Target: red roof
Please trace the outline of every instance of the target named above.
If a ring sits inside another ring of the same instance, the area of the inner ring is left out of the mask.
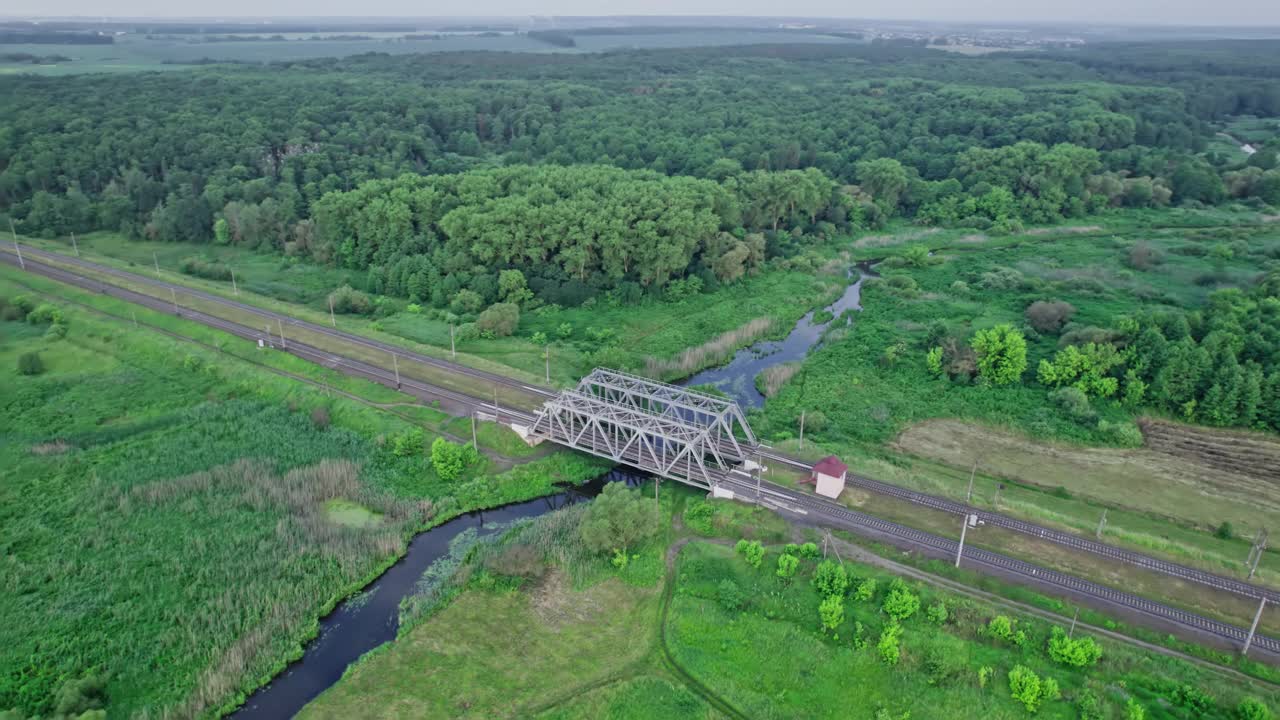
[[[847,471],[847,466],[837,457],[833,455],[824,458],[816,463],[813,467],[814,473],[819,473],[833,477],[842,477]]]

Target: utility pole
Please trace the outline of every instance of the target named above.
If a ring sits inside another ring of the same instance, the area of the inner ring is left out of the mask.
[[[1077,606],[1074,614],[1070,629],[1068,635],[1069,640],[1073,636],[1074,630],[1076,626],[1080,610]]]
[[[1248,635],[1242,650],[1242,656],[1246,656],[1254,638],[1256,630],[1267,601],[1265,595],[1261,600],[1257,611],[1254,618]]]
[[[20,267],[25,270],[25,263],[22,257],[20,247],[18,241],[14,224],[10,217],[9,223],[16,252],[20,263]]]
[[[133,322],[135,329],[138,329],[138,324],[136,316],[136,311],[131,310],[131,314]]]
[[[1268,534],[1266,529],[1260,529],[1257,534],[1250,552],[1249,558],[1246,562],[1249,567],[1248,579],[1253,579],[1268,542]]]
[[[757,452],[755,462],[756,495],[757,503],[760,503],[762,496],[762,485],[760,455],[758,451]]]
[[[1106,525],[1107,509],[1104,508],[1103,512],[1101,516],[1096,530],[1095,535],[1097,539],[1101,539],[1103,531]]]
[[[173,306],[174,311],[176,315],[180,314],[178,310],[176,299],[176,292],[174,288],[170,286],[171,295],[171,299]]]
[[[278,316],[277,318],[277,322],[281,339],[282,349],[287,350],[287,342],[284,335],[282,322]]]
[[[331,317],[331,323],[334,328],[336,328],[336,317],[334,311],[334,305],[332,295],[328,296],[328,301]]]
[[[799,447],[802,451],[804,447],[804,436],[805,414],[806,414],[803,409],[800,420],[799,439]]]
[[[999,483],[998,482],[993,504],[996,509],[999,509],[1001,493],[1005,487],[1004,483]]]
[[[549,371],[549,344],[544,347],[545,380],[548,385],[550,384]],[[656,483],[656,476],[655,481]]]
[[[478,449],[477,426],[476,417],[476,412],[473,410],[471,413],[471,426],[473,438],[473,447],[476,447]]]
[[[966,503],[971,502],[972,491],[976,474],[977,461],[975,460],[973,464],[966,494]]]
[[[401,389],[401,383],[400,376],[398,370],[398,360],[396,354],[392,353],[393,362],[393,366],[395,374],[396,389],[398,390]]]
[[[838,551],[838,549],[829,529],[826,532],[826,536],[830,541],[831,550],[836,556],[838,562],[843,566],[843,561]]]
[[[456,347],[454,337],[454,325],[450,324],[450,329],[451,353],[451,359],[456,360]]]
[[[272,337],[269,323],[265,324],[266,334],[266,339],[269,346],[272,341]]]
[[[497,420],[497,416],[499,411],[498,398],[498,392],[496,384],[493,388],[494,405],[495,421]]]
[[[962,533],[960,539],[954,564],[957,569],[960,565],[967,529],[970,523],[976,521],[976,515],[970,514],[966,514],[963,519],[962,526]]]
[[[230,272],[231,276],[231,280],[233,285],[233,291],[234,295],[238,297],[238,288],[235,277],[234,273],[234,269],[229,267]]]
[[[157,278],[161,277],[160,269],[158,263],[158,258],[157,253],[153,251],[153,260],[156,274]]]
[[[73,244],[73,248],[76,256],[80,258],[80,254],[78,250],[78,244],[76,240],[75,233],[71,231],[71,239]]]

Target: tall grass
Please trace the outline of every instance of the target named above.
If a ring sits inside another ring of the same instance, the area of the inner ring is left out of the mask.
[[[757,376],[757,384],[763,394],[768,398],[774,397],[789,380],[801,370],[802,362],[792,362],[768,367]]]
[[[776,325],[775,319],[769,316],[755,318],[737,328],[723,333],[704,343],[684,350],[673,358],[665,359],[648,356],[645,360],[645,373],[656,378],[673,378],[684,377],[704,368],[722,363],[730,358],[736,350],[767,335]]]

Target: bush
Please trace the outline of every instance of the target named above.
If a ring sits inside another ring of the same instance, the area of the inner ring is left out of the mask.
[[[898,622],[905,620],[918,611],[921,603],[919,597],[910,591],[901,579],[896,578],[890,583],[890,588],[882,603],[882,611]]]
[[[949,614],[944,603],[939,602],[930,606],[926,611],[926,617],[929,622],[936,625],[942,625],[947,621]]]
[[[1126,704],[1125,711],[1125,720],[1146,720],[1146,714],[1145,708],[1133,698],[1129,698]]]
[[[736,583],[732,580],[726,578],[719,583],[717,587],[717,598],[721,605],[727,610],[731,612],[737,612],[743,607],[745,599],[744,594]]]
[[[735,545],[735,551],[743,555],[747,563],[753,567],[758,569],[762,562],[764,554],[764,549],[762,545],[759,541],[749,541],[742,539]]]
[[[1170,699],[1174,705],[1191,710],[1197,717],[1206,714],[1215,703],[1214,697],[1207,694],[1192,685],[1183,684],[1172,691]]]
[[[1101,700],[1097,694],[1091,690],[1085,689],[1078,694],[1076,698],[1075,704],[1080,720],[1101,720],[1104,716],[1104,709]]]
[[[1081,390],[1073,386],[1065,386],[1049,392],[1049,400],[1064,410],[1069,417],[1081,423],[1093,423],[1097,418],[1097,413],[1092,409],[1088,396]]]
[[[1214,530],[1214,535],[1219,538],[1225,540],[1233,539],[1235,535],[1233,525],[1228,521],[1224,521]]]
[[[1017,665],[1008,673],[1008,678],[1012,697],[1022,703],[1029,713],[1035,713],[1045,701],[1056,699],[1061,695],[1056,681],[1051,678],[1041,679],[1033,670],[1021,665]]]
[[[476,320],[476,325],[481,332],[497,337],[503,337],[512,335],[518,326],[519,320],[519,306],[514,303],[495,303],[481,313]]]
[[[54,323],[49,326],[44,335],[44,339],[51,341],[57,341],[65,338],[68,332],[67,325],[62,323]]]
[[[357,290],[348,285],[344,285],[327,296],[335,313],[346,314],[369,315],[374,311],[375,305],[367,294]]]
[[[584,514],[580,527],[580,533],[583,543],[590,549],[600,552],[611,550],[621,550],[624,554],[632,547],[653,535],[657,530],[653,506],[642,497],[640,493],[629,489],[622,483],[609,483],[602,492],[588,507]]]
[[[700,499],[694,499],[689,502],[683,514],[683,518],[686,525],[697,533],[704,535],[711,535],[714,531],[712,520],[714,516],[714,507],[709,503]]]
[[[1102,654],[1102,649],[1092,637],[1069,638],[1064,630],[1055,626],[1048,644],[1048,652],[1051,658],[1057,662],[1077,668],[1089,667],[1097,663]]]
[[[843,566],[831,560],[822,560],[814,571],[813,583],[820,595],[824,597],[837,596],[843,596],[848,586],[849,579]]]
[[[827,596],[819,605],[819,613],[820,619],[824,632],[836,630],[844,619],[844,610],[843,597],[836,595]]]
[[[38,375],[44,372],[45,368],[43,361],[39,354],[35,352],[28,352],[19,356],[17,360],[17,369],[20,374],[30,376]]]
[[[1145,242],[1139,242],[1131,246],[1128,252],[1126,260],[1129,267],[1139,271],[1146,271],[1162,262],[1163,258],[1158,250]],[[1198,246],[1194,246],[1198,250],[1202,249]]]
[[[26,316],[26,321],[31,324],[35,325],[42,324],[65,324],[65,320],[61,311],[57,306],[45,303],[40,305],[29,312]]]
[[[316,407],[311,411],[310,416],[312,422],[315,427],[322,430],[328,428],[331,422],[330,415],[326,407]]]
[[[1246,697],[1241,700],[1236,709],[1236,715],[1241,720],[1272,720],[1273,715],[1267,706],[1259,699],[1252,697]]]
[[[1043,333],[1057,333],[1063,326],[1076,312],[1076,308],[1069,303],[1055,300],[1053,301],[1036,301],[1026,308],[1025,315],[1028,323],[1037,331]]]
[[[776,573],[778,577],[789,581],[795,574],[799,565],[799,560],[796,556],[789,554],[783,554],[778,557]]]
[[[877,581],[873,578],[869,578],[861,581],[857,584],[853,597],[854,601],[869,601],[874,598],[877,587]]]
[[[798,553],[800,557],[804,558],[815,559],[819,556],[819,550],[817,544],[809,541],[800,545]]]
[[[230,281],[232,274],[230,268],[225,264],[195,256],[190,256],[179,261],[179,271],[184,274],[219,281]]]
[[[891,622],[882,629],[881,635],[877,643],[877,651],[882,661],[889,665],[895,665],[899,662],[901,654],[900,647],[900,641],[903,630],[901,625],[896,622]]]

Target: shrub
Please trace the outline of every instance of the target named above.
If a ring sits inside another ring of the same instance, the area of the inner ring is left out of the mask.
[[[919,286],[915,279],[907,275],[892,275],[885,279],[885,286],[892,292],[901,296],[908,297],[912,297],[918,294],[919,290]]]
[[[44,335],[44,339],[51,341],[55,341],[63,339],[66,337],[68,330],[67,325],[60,323],[54,323],[49,326]]]
[[[929,622],[936,625],[943,625],[947,620],[949,616],[945,603],[939,602],[930,606],[926,611],[926,617]]]
[[[694,499],[689,502],[683,514],[685,525],[702,535],[711,535],[714,531],[712,521],[715,511],[711,504],[701,499]]]
[[[1233,539],[1235,535],[1233,525],[1228,521],[1223,521],[1214,531],[1215,536],[1221,539],[1228,540]]]
[[[625,554],[629,548],[652,536],[658,530],[653,507],[638,492],[630,490],[622,483],[609,483],[584,513],[580,528],[581,539],[588,548],[600,552],[619,549]]]
[[[231,280],[231,271],[228,265],[196,256],[190,256],[181,260],[178,266],[181,273],[212,280],[227,281]]]
[[[1097,413],[1092,409],[1088,396],[1079,388],[1072,386],[1065,386],[1049,392],[1049,400],[1064,410],[1069,417],[1081,423],[1091,423],[1097,419]]]
[[[328,428],[331,421],[329,411],[324,407],[316,407],[311,411],[310,416],[312,422],[315,427],[322,430]]]
[[[1139,242],[1131,246],[1127,254],[1127,264],[1135,270],[1146,271],[1162,262],[1163,258],[1157,249],[1145,242]],[[1199,246],[1195,246],[1199,251]]]
[[[743,607],[745,598],[743,593],[737,584],[732,580],[726,578],[719,583],[717,587],[717,598],[721,605],[727,610],[734,612],[739,610]]]
[[[994,674],[994,669],[990,666],[983,666],[978,668],[977,674],[978,676],[979,687],[985,689],[990,679]]]
[[[335,313],[365,315],[371,314],[375,308],[373,302],[367,294],[357,290],[348,285],[343,285],[329,295],[328,299]]]
[[[735,549],[743,555],[747,563],[752,567],[758,569],[762,562],[764,554],[764,549],[762,545],[759,541],[752,541],[740,540]]]
[[[1069,303],[1056,300],[1051,301],[1036,301],[1026,308],[1025,316],[1029,324],[1037,331],[1043,333],[1057,333],[1062,327],[1076,312],[1076,308]]]
[[[902,626],[896,622],[891,622],[883,628],[877,644],[877,651],[882,661],[889,665],[895,665],[899,662],[901,654],[900,647],[900,640],[902,633]]]
[[[482,333],[487,333],[497,337],[511,336],[519,325],[519,306],[514,303],[495,303],[481,313],[476,320],[476,325]]]
[[[855,601],[869,601],[874,598],[877,587],[877,581],[873,578],[869,578],[861,581],[856,586],[853,597]]]
[[[890,583],[890,588],[882,603],[882,610],[896,621],[900,622],[908,618],[920,609],[920,598],[910,591],[902,580],[896,578]]]
[[[824,632],[836,630],[844,619],[844,609],[843,598],[838,595],[829,595],[819,604],[819,616]]]
[[[843,566],[831,560],[822,560],[814,571],[813,583],[822,597],[843,596],[848,586],[849,579]]]
[[[1081,720],[1100,720],[1104,717],[1102,701],[1096,693],[1086,688],[1077,695],[1075,703],[1078,715]]]
[[[1069,638],[1064,630],[1055,626],[1048,644],[1048,652],[1051,658],[1059,663],[1079,668],[1089,667],[1097,663],[1102,654],[1102,649],[1092,637]]]
[[[1001,324],[976,332],[971,344],[978,357],[978,371],[983,380],[995,385],[1008,385],[1019,381],[1027,366],[1025,337],[1009,324]]]
[[[1126,720],[1146,720],[1146,714],[1145,708],[1133,698],[1129,698],[1126,704],[1125,711],[1125,716]]]
[[[1015,639],[1014,625],[1014,621],[1007,616],[1001,615],[997,615],[990,620],[986,629],[988,636],[1005,641],[1011,642]]]
[[[1029,713],[1035,713],[1045,701],[1056,699],[1061,695],[1056,681],[1051,678],[1040,678],[1033,670],[1021,665],[1017,665],[1008,673],[1008,678],[1012,697],[1022,703]]]
[[[799,565],[799,559],[793,555],[787,554],[783,554],[778,557],[776,575],[785,580],[789,580],[794,576]]]
[[[392,451],[395,456],[402,457],[416,456],[423,454],[425,447],[425,435],[422,429],[416,428],[395,435],[392,441]]]
[[[26,316],[26,321],[31,324],[35,325],[42,324],[65,324],[65,320],[61,310],[55,305],[44,303],[30,311]]]
[[[812,542],[807,542],[800,545],[799,552],[799,556],[803,558],[816,559],[819,555],[818,546]]]
[[[1183,684],[1172,691],[1170,699],[1174,705],[1191,710],[1197,716],[1205,715],[1215,703],[1214,697],[1205,693],[1194,686]]]
[[[44,372],[45,368],[43,361],[39,354],[35,352],[28,352],[19,356],[17,360],[17,370],[20,374],[30,376],[38,375]]]
[[[1260,700],[1254,697],[1246,697],[1241,700],[1236,709],[1236,715],[1241,720],[1271,720],[1273,716],[1268,707]]]
[[[944,352],[942,346],[935,346],[926,353],[926,367],[929,372],[936,377],[944,377],[945,373],[943,362]]]

